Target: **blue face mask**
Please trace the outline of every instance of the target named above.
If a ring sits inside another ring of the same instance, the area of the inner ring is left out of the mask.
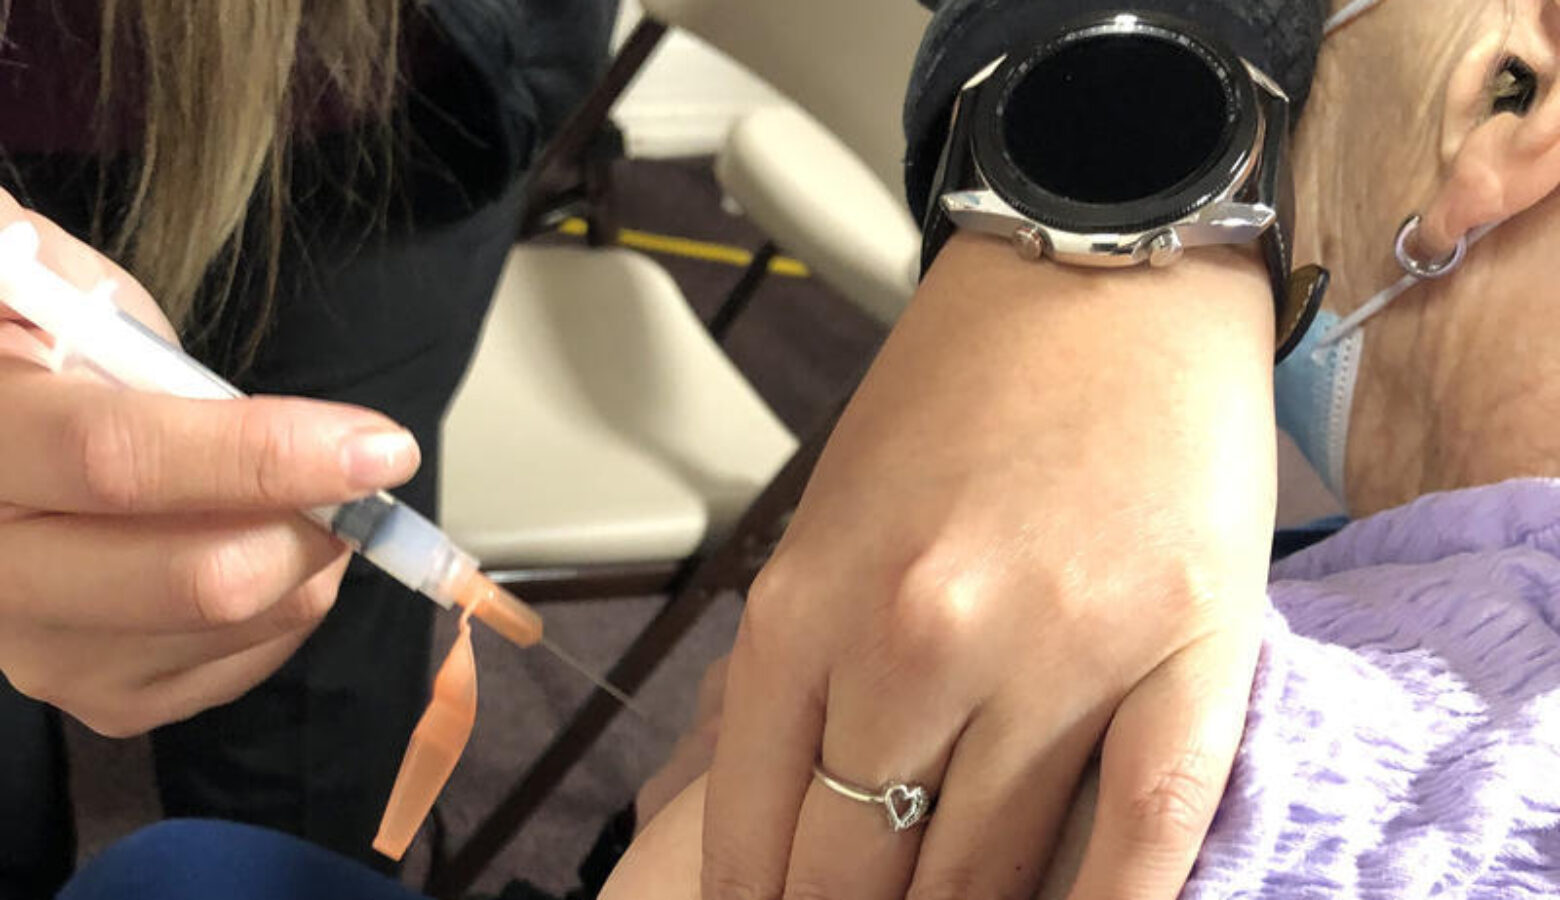
[[[1292,438],[1331,492],[1341,500],[1344,496],[1344,468],[1352,403],[1363,344],[1363,331],[1357,327],[1341,339],[1323,346],[1322,339],[1335,333],[1340,319],[1335,313],[1324,310],[1319,312],[1303,340],[1275,370],[1275,396],[1278,426]]]
[[[1328,310],[1320,311],[1302,341],[1275,370],[1275,398],[1278,426],[1289,434],[1336,498],[1345,501],[1345,467],[1351,411],[1364,343],[1364,325],[1420,281],[1415,275],[1406,275],[1395,284],[1375,295],[1343,319]],[[1467,237],[1471,247],[1498,226],[1499,222],[1481,227]]]
[[[1320,311],[1301,343],[1275,370],[1275,398],[1279,427],[1290,435],[1330,490],[1341,502],[1345,499],[1345,467],[1351,411],[1364,343],[1363,325],[1420,281],[1414,275],[1409,275],[1377,294],[1344,319],[1327,310]],[[1356,0],[1342,8],[1325,23],[1324,35],[1329,35],[1377,5],[1383,0]],[[1486,226],[1469,235],[1469,246],[1493,230],[1497,223]]]
[[[1351,323],[1346,333],[1340,326],[1340,318],[1331,311],[1321,310],[1299,344],[1275,371],[1275,400],[1279,427],[1290,436],[1336,498],[1344,499],[1344,471],[1350,416],[1363,343],[1363,315]],[[1324,23],[1324,39],[1378,4],[1382,0],[1356,0],[1344,6]]]

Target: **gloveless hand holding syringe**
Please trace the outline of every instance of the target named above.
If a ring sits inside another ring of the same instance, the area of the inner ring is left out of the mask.
[[[58,367],[79,366],[126,388],[193,399],[224,400],[241,398],[245,395],[118,307],[111,298],[111,283],[94,291],[82,291],[37,260],[39,236],[31,224],[20,221],[0,230],[0,301],[53,338]],[[477,561],[428,520],[387,493],[381,492],[346,504],[303,511],[303,515],[400,582],[446,608],[461,606],[519,647],[541,646],[632,709],[631,699],[544,638],[540,615],[481,574]]]

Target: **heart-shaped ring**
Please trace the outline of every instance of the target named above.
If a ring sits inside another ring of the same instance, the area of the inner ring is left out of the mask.
[[[908,830],[923,820],[929,807],[929,795],[922,786],[895,783],[887,786],[883,793],[883,800],[890,823],[895,832]]]
[[[826,787],[843,796],[859,802],[883,805],[890,827],[896,832],[906,831],[921,823],[930,815],[934,798],[924,786],[910,783],[892,782],[885,784],[881,790],[875,791],[852,784],[836,777],[824,770],[821,765],[814,765],[814,773]]]

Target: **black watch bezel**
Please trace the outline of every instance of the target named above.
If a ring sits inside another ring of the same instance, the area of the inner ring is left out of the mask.
[[[1041,223],[1070,231],[1135,233],[1170,224],[1212,203],[1240,179],[1253,160],[1261,118],[1256,87],[1243,62],[1232,52],[1183,21],[1156,14],[1134,13],[1091,17],[1074,23],[1022,55],[1009,55],[980,87],[971,139],[974,161],[987,183],[1017,211]],[[1008,153],[1004,131],[1012,92],[1036,64],[1080,42],[1125,34],[1163,41],[1185,50],[1206,65],[1224,92],[1226,113],[1223,130],[1207,160],[1174,186],[1137,199],[1108,203],[1090,203],[1064,197],[1042,187],[1026,176]]]

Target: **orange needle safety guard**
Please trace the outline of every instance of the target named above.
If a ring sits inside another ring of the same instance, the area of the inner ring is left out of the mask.
[[[477,673],[472,643],[470,618],[485,607],[480,598],[461,615],[457,635],[434,680],[432,699],[413,732],[373,844],[375,851],[400,861],[452,774],[468,742],[474,725],[477,705]]]
[[[473,615],[516,646],[526,648],[537,644],[543,638],[543,622],[537,612],[497,585],[479,571],[474,569],[467,572],[454,591],[454,603],[466,611],[462,614],[462,628],[467,627],[467,619]]]

